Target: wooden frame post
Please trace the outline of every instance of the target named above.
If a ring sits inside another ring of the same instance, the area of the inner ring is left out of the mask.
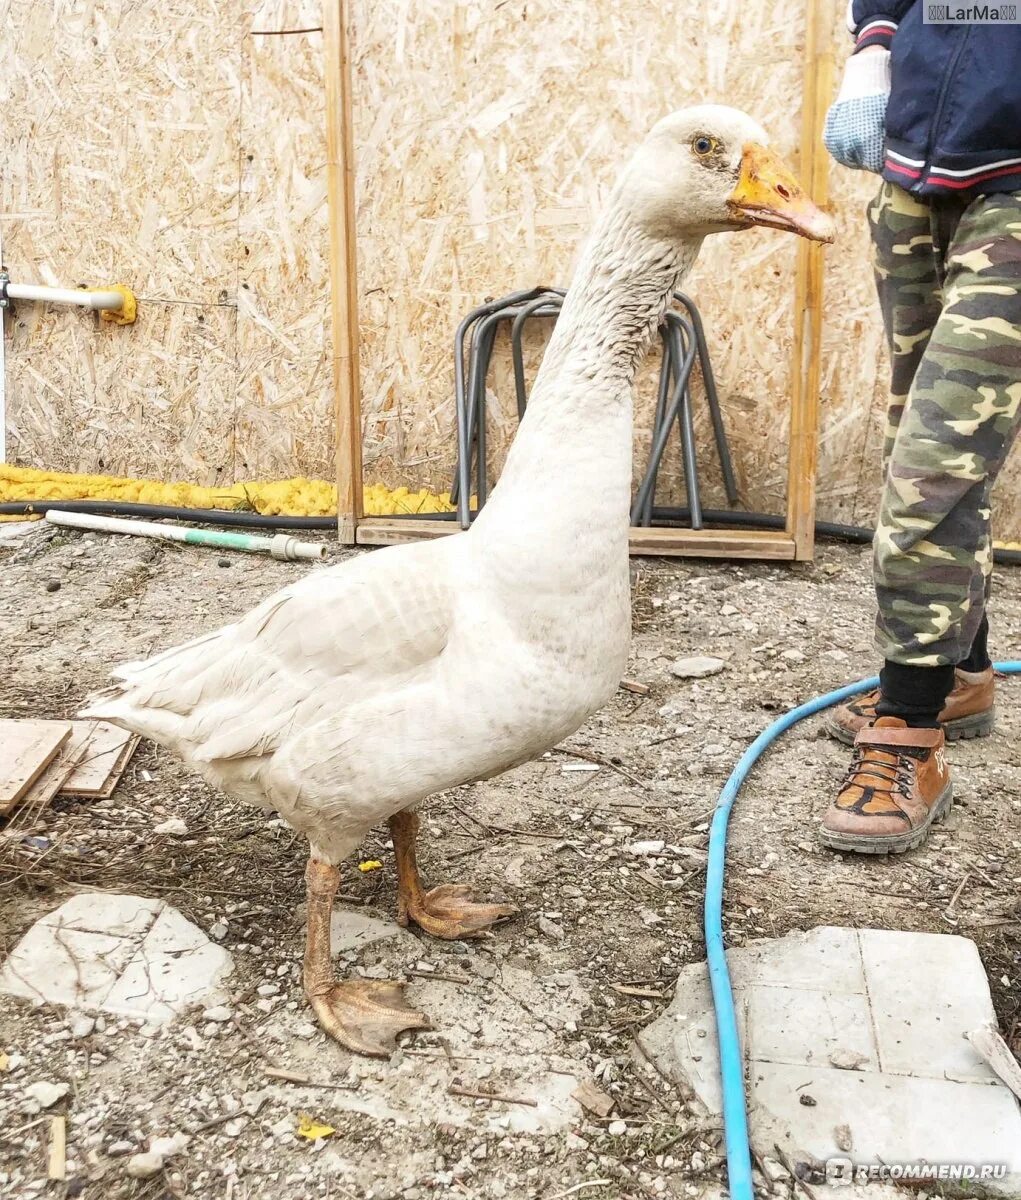
[[[794,558],[809,561],[814,554],[814,543],[820,383],[824,249],[820,243],[801,241],[798,246],[795,281],[794,316],[795,323],[791,369],[791,399],[787,501],[787,531],[794,543]],[[822,144],[822,128],[832,89],[833,60],[832,41],[832,0],[806,0],[806,38],[799,171],[802,181],[817,204],[825,205],[828,198],[828,158]]]
[[[360,395],[357,264],[350,54],[347,0],[323,0],[323,20],[325,60],[327,172],[330,254],[332,353],[335,405],[338,538],[347,545],[355,544],[358,523],[362,516],[362,444]]]

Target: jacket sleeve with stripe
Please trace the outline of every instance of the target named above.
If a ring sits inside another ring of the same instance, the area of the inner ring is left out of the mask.
[[[848,8],[848,26],[855,38],[855,52],[870,46],[879,46],[888,50],[893,37],[902,18],[914,3],[922,0],[850,0]]]

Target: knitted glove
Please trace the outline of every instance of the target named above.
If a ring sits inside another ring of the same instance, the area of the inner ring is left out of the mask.
[[[878,48],[851,56],[847,61],[839,94],[827,113],[823,135],[824,144],[831,155],[839,162],[852,169],[862,169],[878,173],[882,172],[884,156],[885,115],[890,86],[890,51]]]

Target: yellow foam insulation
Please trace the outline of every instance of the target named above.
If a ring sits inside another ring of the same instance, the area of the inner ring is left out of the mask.
[[[238,483],[228,487],[211,488],[190,484],[97,475],[60,473],[0,464],[0,503],[34,500],[68,500],[85,499],[149,504],[175,507],[254,511],[263,515],[326,516],[336,514],[336,488],[329,482],[298,477],[279,481]],[[364,509],[367,516],[448,512],[453,507],[445,496],[425,490],[411,491],[406,487],[391,489],[381,484],[369,484],[364,489]],[[0,516],[0,520],[25,520],[24,516]]]

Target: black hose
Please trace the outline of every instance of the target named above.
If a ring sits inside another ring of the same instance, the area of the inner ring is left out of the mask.
[[[266,515],[248,511],[184,508],[116,501],[70,500],[39,499],[0,503],[0,515],[26,516],[43,514],[49,510],[128,516],[141,518],[178,520],[193,523],[257,529],[331,530],[337,526],[336,516],[308,516]],[[711,526],[784,530],[786,519],[779,515],[730,510],[703,510],[704,523]],[[859,544],[869,544],[873,538],[873,531],[869,528],[823,521],[816,521],[816,535]],[[687,508],[657,506],[652,509],[652,524],[663,526],[682,524],[691,519]],[[403,519],[439,520],[457,520],[456,512],[420,513],[396,514]],[[995,549],[994,561],[1001,564],[1021,565],[1021,551]]]
[[[706,522],[714,525],[747,528],[784,530],[787,526],[784,516],[732,510],[703,510],[703,516]],[[868,528],[821,521],[815,521],[816,535],[861,544],[869,544],[873,539],[874,531]],[[667,526],[687,522],[689,516],[688,509],[684,507],[655,506],[652,511],[653,523]]]

